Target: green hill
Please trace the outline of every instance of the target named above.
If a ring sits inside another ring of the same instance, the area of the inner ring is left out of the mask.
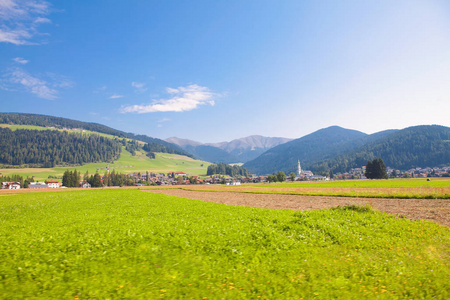
[[[35,176],[35,180],[44,181],[50,177],[60,178],[66,170],[76,170],[83,175],[87,170],[91,175],[98,171],[101,175],[106,171],[106,167],[109,165],[110,171],[116,170],[116,172],[128,174],[129,173],[150,171],[149,172],[161,173],[176,172],[181,171],[191,175],[206,175],[208,167],[210,163],[193,159],[188,157],[175,154],[161,153],[155,153],[155,159],[149,159],[143,151],[136,152],[134,156],[123,147],[120,158],[112,163],[91,163],[80,166],[57,167],[51,168],[14,168],[0,169],[0,174],[5,176],[14,174],[18,174],[25,177],[30,176]]]
[[[242,165],[254,174],[269,174],[280,170],[286,173],[294,171],[297,165],[298,159],[303,163],[315,162],[330,158],[338,154],[344,153],[353,148],[355,144],[350,142],[359,140],[367,136],[367,134],[354,130],[345,129],[337,126],[332,126],[315,132],[303,137],[272,148],[253,160]]]
[[[367,165],[367,161],[376,158],[382,158],[386,165],[393,168],[404,170],[419,167],[431,167],[450,164],[450,128],[436,125],[425,126],[416,126],[397,131],[374,141],[369,142],[358,148],[350,152],[335,157],[316,164],[312,164],[311,168],[319,171],[332,169],[336,172],[344,172],[351,168]]]
[[[178,154],[192,157],[192,155],[182,149],[177,145],[165,141],[160,139],[149,137],[145,135],[138,135],[117,130],[101,124],[85,122],[58,117],[34,114],[16,113],[0,113],[0,124],[19,125],[26,125],[42,127],[54,127],[60,129],[66,128],[67,129],[82,129],[117,137],[120,138],[127,138],[141,141],[148,144],[155,149],[154,152],[161,152]]]
[[[183,150],[177,146],[161,140],[139,135],[127,134],[99,124],[87,123],[55,117],[25,114],[14,114],[0,113],[0,122],[6,122],[0,125],[0,175],[20,174],[25,177],[34,175],[36,180],[42,180],[61,177],[67,169],[76,170],[83,173],[87,171],[92,174],[98,171],[103,174],[108,164],[110,169],[122,173],[143,172],[147,171],[164,173],[182,171],[190,175],[206,175],[208,163],[203,161],[195,160]]]
[[[117,139],[112,139],[97,135],[87,135],[80,133],[73,133],[45,130],[47,131],[36,130],[18,129],[13,131],[8,128],[0,128],[0,164],[7,166],[20,166],[25,165],[33,167],[52,167],[56,165],[73,164],[82,164],[94,162],[101,162],[117,160],[119,158],[121,150],[121,142]]]

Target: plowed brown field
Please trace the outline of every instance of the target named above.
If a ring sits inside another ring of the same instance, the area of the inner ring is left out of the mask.
[[[160,190],[148,190],[148,192],[154,192],[181,197],[225,204],[275,209],[310,210],[314,210],[325,209],[339,206],[354,205],[364,206],[369,205],[374,209],[380,211],[414,220],[420,219],[433,221],[446,226],[450,226],[450,199],[397,199],[375,198],[336,197],[318,196],[291,195],[269,194],[238,193],[232,192],[213,192],[191,191],[176,189],[162,189]]]

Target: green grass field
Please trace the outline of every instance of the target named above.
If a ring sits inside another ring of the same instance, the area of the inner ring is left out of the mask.
[[[401,179],[379,180],[362,180],[319,182],[297,182],[250,184],[246,184],[238,186],[211,185],[203,186],[195,186],[183,187],[183,189],[190,190],[208,191],[217,192],[234,192],[245,193],[268,194],[302,195],[319,196],[348,197],[379,198],[419,199],[450,199],[450,178],[432,178],[430,182],[423,178],[418,179]]]
[[[330,188],[334,188],[338,187],[343,188],[408,188],[415,187],[413,188],[422,187],[450,187],[450,178],[430,178],[430,182],[425,178],[420,178],[416,179],[399,179],[377,180],[350,180],[328,181],[306,182],[294,182],[262,184],[254,184],[258,187],[281,187],[300,188],[309,187]]]
[[[317,211],[300,212],[232,206],[124,189],[100,190],[37,193],[0,194],[0,298],[7,299],[158,299],[372,299],[446,299],[450,298],[449,265],[450,229],[430,222],[400,219],[364,208],[354,207]]]
[[[142,152],[136,152],[136,155],[134,156],[123,148],[120,158],[115,162],[109,165],[110,171],[114,170],[121,173],[143,172],[147,171],[152,172],[164,172],[162,173],[182,171],[190,175],[206,175],[207,168],[211,163],[192,159],[188,157],[174,154],[160,153],[156,153],[156,159],[150,159]],[[90,174],[94,174],[98,170],[102,174],[106,171],[107,163],[92,163],[81,166],[71,167],[39,168],[13,169],[0,169],[0,173],[4,175],[19,174],[25,177],[30,176],[35,176],[35,180],[44,181],[50,176],[62,177],[63,173],[67,170],[75,170],[84,174],[87,170]]]

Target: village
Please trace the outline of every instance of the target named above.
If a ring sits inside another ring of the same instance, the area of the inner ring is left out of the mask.
[[[261,176],[251,175],[247,177],[238,176],[232,177],[225,175],[198,176],[190,175],[184,172],[176,172],[158,173],[145,171],[127,174],[127,181],[122,185],[129,186],[171,186],[175,185],[210,184],[237,185],[252,183],[270,183],[270,176]],[[284,180],[276,180],[289,182],[298,181],[321,181],[366,179],[365,174],[365,166],[358,168],[353,168],[344,173],[329,174],[329,176],[315,175],[312,171],[302,169],[299,161],[296,174],[292,173],[287,176],[284,176]],[[437,167],[415,168],[404,171],[387,167],[387,171],[389,178],[419,178],[442,177],[450,177],[450,167]],[[66,188],[60,181],[53,178],[42,182],[30,182],[26,186],[22,186],[20,182],[15,181],[9,182],[2,182],[2,189],[19,189],[23,188],[38,189]],[[91,184],[85,179],[80,178],[78,185],[79,188],[92,188]],[[105,180],[105,176],[100,177],[101,186],[106,186]]]

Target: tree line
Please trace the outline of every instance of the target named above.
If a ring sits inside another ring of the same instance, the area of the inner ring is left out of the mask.
[[[115,172],[115,169],[111,173],[105,172],[103,177],[97,172],[94,174],[89,174],[88,170],[81,178],[81,174],[76,170],[72,171],[70,170],[66,170],[63,175],[62,181],[62,185],[66,187],[79,187],[81,182],[85,182],[90,183],[91,187],[114,186],[133,186],[135,182],[133,178],[125,174]]]
[[[58,117],[35,114],[13,113],[0,113],[0,124],[6,124],[29,125],[45,127],[48,126],[53,126],[57,128],[67,128],[71,129],[75,128],[79,128],[87,130],[112,135],[121,138],[128,138],[148,143],[152,149],[147,151],[179,154],[193,157],[193,156],[174,144],[155,138],[144,135],[137,135],[132,133],[128,133],[118,130],[96,123],[90,123],[74,120]]]
[[[19,182],[21,187],[25,188],[29,188],[28,187],[31,182],[34,182],[34,180],[32,177],[28,177],[24,178],[23,176],[15,174],[11,174],[13,175],[4,176],[0,176],[0,182]]]
[[[278,171],[276,174],[274,173],[270,175],[268,175],[267,180],[269,182],[282,182],[286,181],[287,177],[285,173],[282,171]],[[294,175],[294,180],[295,178],[295,173]]]
[[[212,164],[208,166],[207,171],[207,175],[227,175],[233,177],[237,176],[248,177],[250,176],[250,174],[246,168],[240,166],[234,165],[230,165],[222,163],[218,163],[220,164]]]
[[[122,147],[121,143],[117,140],[104,137],[97,135],[88,135],[80,133],[71,133],[49,130],[28,130],[20,129],[13,131],[8,128],[0,128],[0,164],[8,166],[28,165],[30,167],[53,167],[57,165],[72,164],[81,164],[96,162],[107,162],[117,160],[120,155]]]

